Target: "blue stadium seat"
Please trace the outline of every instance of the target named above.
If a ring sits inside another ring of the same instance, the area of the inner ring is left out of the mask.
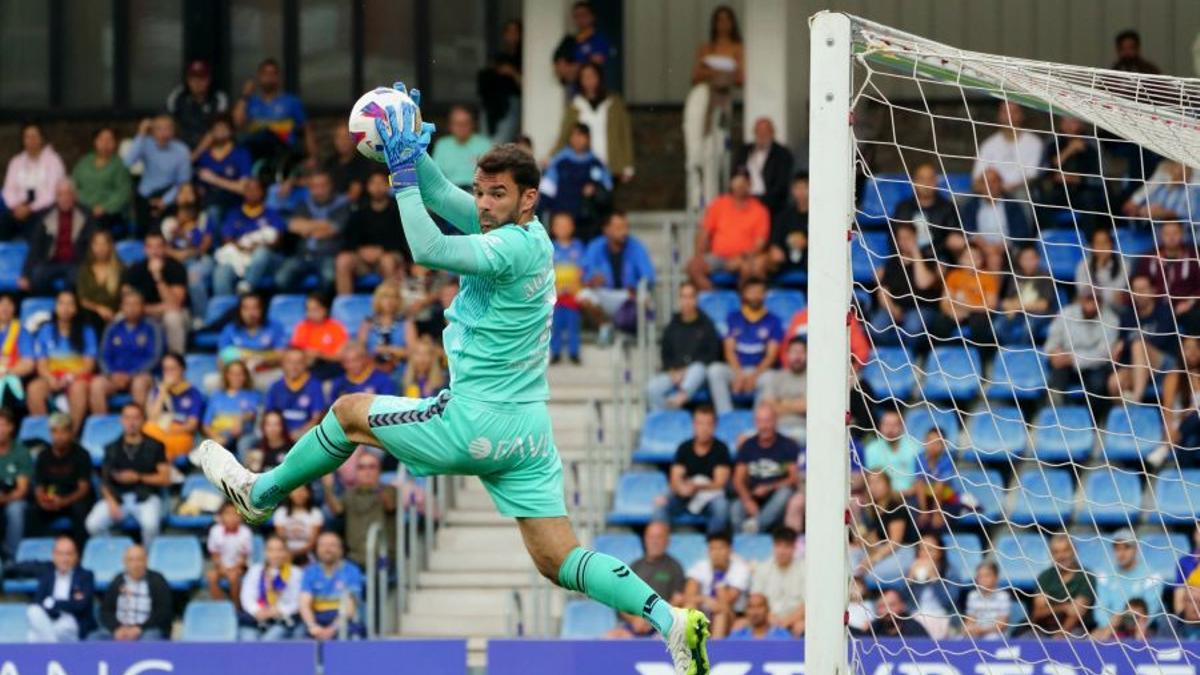
[[[945,553],[947,576],[950,581],[959,584],[966,584],[972,582],[977,567],[984,557],[984,550],[978,535],[969,533],[948,532],[942,536],[942,544]]]
[[[1179,574],[1178,560],[1184,555],[1189,554],[1192,550],[1186,535],[1178,532],[1169,533],[1161,531],[1138,534],[1140,555],[1152,571],[1160,575],[1168,583],[1173,583]]]
[[[1041,244],[1043,251],[1043,258],[1050,274],[1056,281],[1069,282],[1074,281],[1076,269],[1079,263],[1084,257],[1083,243],[1076,228],[1043,230],[1041,234]]]
[[[200,583],[203,574],[204,556],[198,539],[194,536],[160,536],[154,539],[149,552],[148,563],[150,568],[162,573],[173,590],[182,591],[196,588]]]
[[[86,419],[82,428],[80,443],[92,458],[94,464],[99,466],[103,460],[105,446],[118,439],[123,432],[120,423],[120,417],[116,414],[93,414]]]
[[[1125,462],[1134,462],[1154,451],[1164,442],[1161,410],[1157,405],[1125,403],[1114,406],[1110,411],[1104,428],[1101,433],[1101,448],[1104,456],[1108,461]]]
[[[771,535],[763,533],[755,534],[738,534],[734,536],[733,545],[734,552],[749,562],[766,562],[772,559],[774,545]]]
[[[709,277],[714,287],[721,289],[735,289],[738,281],[738,275],[730,271],[721,269],[717,269],[710,272]]]
[[[237,305],[238,299],[237,295],[217,295],[210,298],[205,311],[204,322],[205,328],[192,334],[192,341],[197,348],[211,350],[217,348],[219,337],[219,332],[214,326],[228,312]]]
[[[51,442],[48,424],[48,416],[37,416],[29,415],[22,421],[18,436],[19,440],[26,443],[40,441],[47,443]]]
[[[1082,568],[1093,574],[1107,574],[1114,568],[1111,537],[1097,532],[1075,533],[1071,538],[1076,557]]]
[[[352,337],[356,336],[362,321],[372,315],[372,296],[368,294],[356,294],[352,295],[341,295],[336,297],[333,302],[330,316],[341,323]]]
[[[1053,529],[1062,529],[1065,524],[1070,521],[1074,505],[1074,491],[1071,472],[1067,470],[1038,467],[1021,472],[1016,476],[1011,508],[1008,513],[1008,520],[1017,525],[1037,524]]]
[[[727,445],[732,455],[737,453],[737,439],[745,433],[754,434],[753,410],[738,409],[729,411],[720,415],[717,421],[715,436]]]
[[[190,353],[185,355],[186,378],[193,386],[202,391],[207,395],[214,392],[205,387],[205,381],[211,375],[219,373],[219,368],[216,356],[210,353]]]
[[[957,411],[952,408],[942,409],[930,404],[916,406],[906,412],[904,418],[905,433],[923,444],[927,432],[936,426],[942,433],[943,437],[950,443],[955,442],[960,433],[960,423]]]
[[[861,226],[865,227],[886,225],[888,217],[893,213],[897,204],[914,196],[913,188],[907,176],[901,173],[881,173],[866,180],[862,188],[862,193],[856,219]]]
[[[51,562],[51,556],[54,543],[54,539],[50,537],[22,539],[15,554],[15,562],[22,563],[43,562],[47,563]],[[3,589],[6,594],[33,594],[36,590],[36,579],[30,578],[10,578],[3,581]]]
[[[610,555],[627,564],[631,563],[644,555],[642,543],[635,533],[604,533],[596,536],[592,546],[593,550]]]
[[[90,538],[84,548],[81,564],[84,568],[91,570],[95,578],[97,590],[102,591],[106,589],[113,578],[123,570],[123,556],[127,548],[133,544],[133,540],[125,536],[101,536]]]
[[[229,642],[237,639],[237,618],[234,606],[231,602],[224,600],[215,601],[209,600],[190,600],[184,612],[181,640],[185,642]]]
[[[878,347],[862,370],[862,375],[876,396],[880,398],[895,398],[901,400],[908,399],[916,385],[916,377],[912,361],[903,347]]]
[[[615,525],[644,525],[650,521],[655,509],[655,498],[668,492],[667,478],[659,471],[625,473],[619,478],[614,495],[614,506],[607,518],[608,523]]]
[[[781,272],[773,278],[773,285],[786,288],[806,288],[808,276],[806,271],[802,270],[787,270]]]
[[[165,521],[168,527],[181,529],[204,530],[211,526],[214,521],[213,515],[209,513],[203,513],[192,515],[183,515],[172,512],[167,515]],[[199,490],[220,495],[219,490],[208,481],[202,474],[197,473],[189,475],[185,478],[181,488],[181,501],[186,501],[193,491]]]
[[[0,291],[18,291],[18,283],[28,251],[28,245],[25,241],[0,242]]]
[[[668,547],[668,554],[679,562],[685,572],[693,565],[707,556],[707,543],[704,535],[693,532],[672,532]]]
[[[53,312],[55,304],[55,297],[48,297],[36,296],[26,298],[21,302],[20,313],[20,321],[22,325],[28,329],[30,323],[37,315],[42,314],[41,320],[48,320],[51,316]]]
[[[702,291],[698,298],[698,308],[707,315],[717,328],[719,335],[725,335],[728,315],[740,309],[740,298],[735,291],[726,290]]]
[[[0,603],[0,644],[11,643],[27,643],[29,627],[27,615],[27,605],[23,603]]]
[[[806,307],[806,297],[804,292],[796,290],[772,289],[767,292],[765,299],[765,306],[768,312],[779,318],[785,328],[795,314]]]
[[[606,633],[617,626],[617,618],[614,610],[595,601],[589,600],[573,600],[565,604],[563,611],[559,637],[566,639],[595,639],[604,637]]]
[[[283,329],[286,335],[290,338],[294,331],[295,327],[305,316],[305,295],[281,294],[273,297],[268,307],[268,319],[277,322]]]
[[[970,461],[1007,463],[1010,458],[1020,454],[1027,444],[1027,431],[1021,412],[1017,407],[998,406],[986,411],[971,414],[968,426],[968,440],[964,444],[962,457]]]
[[[960,515],[947,514],[951,526],[962,527],[980,525],[987,526],[999,522],[1002,515],[1002,505],[1007,498],[1008,493],[999,472],[994,469],[965,468],[959,470],[955,488],[957,493],[969,496],[977,505],[975,510],[966,510]]]
[[[1083,461],[1091,454],[1095,441],[1095,426],[1089,409],[1085,406],[1049,406],[1042,409],[1035,418],[1032,447],[1032,454],[1037,460],[1046,462]]]
[[[1075,519],[1080,524],[1093,524],[1099,527],[1118,527],[1129,526],[1137,522],[1141,511],[1142,497],[1142,482],[1139,474],[1102,465],[1087,472],[1081,482],[1082,509]]]
[[[1035,350],[1029,349],[1005,350],[1000,351],[994,365],[986,394],[988,399],[996,402],[1011,403],[1018,401],[1034,400],[1043,396],[1047,387],[1045,376],[1047,369],[1044,359]]]
[[[1176,469],[1166,469],[1158,475],[1154,487],[1154,492],[1156,511],[1152,511],[1147,514],[1147,522],[1155,523],[1161,522],[1167,525],[1194,525],[1200,518],[1200,469],[1189,469],[1181,472]]]
[[[999,586],[1004,587],[1012,587],[1027,591],[1035,588],[1037,575],[1049,566],[1051,561],[1046,540],[1037,532],[1020,531],[1016,533],[1003,532],[995,540],[994,558],[1000,569]]]
[[[253,536],[252,543],[252,549],[250,563],[254,564],[263,562],[265,554],[265,540],[263,535],[257,533]]]
[[[944,196],[948,199],[956,195],[968,195],[972,193],[972,177],[970,172],[958,172],[956,173],[949,173],[939,176],[938,185]]]
[[[122,264],[128,267],[146,260],[144,242],[134,239],[132,240],[124,240],[116,242],[115,249],[116,253]]]
[[[854,281],[871,286],[876,282],[876,270],[886,262],[886,257],[892,254],[890,232],[864,232],[856,234],[851,243],[851,270]]]
[[[1152,232],[1145,228],[1116,228],[1115,233],[1115,247],[1123,256],[1139,256],[1151,253],[1155,250],[1155,244]]]
[[[692,423],[690,414],[683,410],[663,410],[648,413],[641,428],[639,444],[632,456],[633,461],[648,463],[670,463],[679,444],[692,437]]]
[[[954,400],[959,403],[964,403],[978,397],[981,392],[980,382],[982,377],[981,361],[977,349],[957,346],[941,346],[933,349],[925,363],[926,378],[922,389],[927,399],[938,401]]]

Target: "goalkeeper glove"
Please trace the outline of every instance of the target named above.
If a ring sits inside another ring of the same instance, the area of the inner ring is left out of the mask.
[[[415,120],[419,112],[420,91],[414,89],[410,95],[412,103],[402,103],[398,112],[395,106],[386,106],[387,121],[376,119],[376,128],[384,148],[384,154],[389,168],[391,184],[394,193],[404,188],[417,185],[416,161],[419,156],[428,146],[435,126],[424,122],[417,131],[413,129]],[[393,86],[402,93],[407,93],[403,83],[398,82]]]

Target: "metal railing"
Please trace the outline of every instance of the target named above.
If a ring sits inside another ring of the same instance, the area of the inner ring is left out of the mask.
[[[366,544],[366,626],[368,637],[373,638],[379,635],[380,597],[380,588],[384,590],[383,594],[385,599],[387,586],[386,569],[382,570],[382,584],[380,583],[379,544],[383,530],[383,523],[375,522],[370,525],[367,532]]]
[[[396,510],[397,591],[396,614],[396,631],[402,628],[403,615],[407,611],[411,595],[417,590],[417,583],[420,572],[428,568],[437,536],[436,522],[444,515],[448,506],[448,493],[453,489],[444,487],[450,484],[451,478],[431,475],[425,481],[424,515],[417,501],[417,491],[412,491]],[[401,465],[400,484],[412,479]]]

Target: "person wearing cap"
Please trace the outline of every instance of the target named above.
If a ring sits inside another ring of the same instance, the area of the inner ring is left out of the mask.
[[[1117,325],[1100,320],[1100,309],[1095,290],[1088,284],[1078,288],[1075,300],[1064,308],[1061,314],[1052,321],[1044,348],[1049,357],[1050,372],[1049,383],[1052,391],[1061,392],[1077,389],[1082,385],[1094,405],[1105,397],[1108,377],[1113,371],[1114,352],[1117,345]],[[1097,419],[1101,419],[1100,411],[1094,411]]]
[[[69,521],[68,531],[77,544],[86,538],[85,518],[91,506],[92,498],[90,483],[92,464],[90,456],[74,439],[71,417],[63,413],[55,413],[49,416],[50,448],[39,453],[35,462],[33,478],[34,496],[29,508],[28,535],[35,537],[48,535],[55,520],[65,516]]]
[[[176,87],[167,97],[166,108],[169,114],[175,119],[181,140],[194,150],[194,155],[198,155],[204,149],[201,145],[209,130],[210,123],[215,116],[229,111],[229,101],[226,94],[212,87],[211,74],[209,64],[201,59],[189,62],[185,72],[184,83]]]
[[[1097,574],[1096,605],[1092,612],[1096,629],[1093,633],[1094,637],[1101,637],[1116,629],[1113,623],[1121,620],[1131,600],[1140,599],[1145,602],[1148,616],[1153,620],[1162,614],[1164,610],[1162,601],[1163,579],[1146,564],[1139,554],[1137,541],[1132,529],[1122,528],[1112,536],[1112,547],[1114,567],[1112,571]]]
[[[688,264],[688,276],[702,291],[714,288],[709,275],[714,272],[723,271],[735,274],[742,278],[765,275],[766,269],[765,249],[770,233],[770,214],[767,208],[751,194],[750,175],[744,167],[738,167],[730,179],[730,192],[714,199],[706,210],[695,243],[695,254]]]

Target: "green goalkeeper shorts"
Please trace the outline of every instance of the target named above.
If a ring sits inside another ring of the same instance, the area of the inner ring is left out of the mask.
[[[498,405],[463,399],[446,390],[436,396],[422,399],[377,395],[369,409],[368,424],[382,447],[404,464],[413,475],[474,475],[480,478],[500,513],[507,517],[566,517],[562,465],[554,444],[548,408],[544,403]]]

